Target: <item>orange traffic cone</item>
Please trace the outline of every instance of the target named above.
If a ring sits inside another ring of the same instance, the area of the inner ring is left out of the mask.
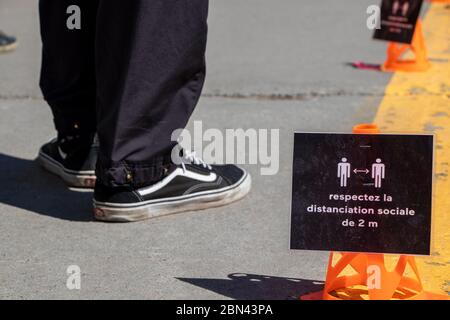
[[[416,72],[422,72],[428,70],[431,65],[427,58],[427,55],[424,38],[422,30],[422,25],[420,20],[418,20],[411,44],[401,44],[393,42],[389,42],[387,50],[387,59],[381,67],[382,71],[395,72],[395,71]],[[414,53],[415,57],[414,59],[401,59],[401,56],[409,49]]]
[[[392,299],[409,300],[448,300],[448,296],[426,292],[424,291],[418,270],[413,256],[409,256],[401,255],[394,269],[390,271],[386,268],[383,254],[356,253],[341,253],[331,252],[329,259],[325,285],[323,291],[307,294],[300,297],[301,300],[337,300],[354,299],[356,294],[361,300],[365,294],[369,300],[388,300]],[[372,124],[357,125],[353,129],[353,133],[358,134],[378,134],[380,132],[377,126]],[[350,275],[341,275],[342,272],[349,268],[353,269],[354,274]],[[414,277],[405,276],[405,272],[408,266],[412,270]],[[334,265],[333,262],[335,255],[339,255],[338,260]],[[364,289],[356,288],[356,286],[365,288]]]

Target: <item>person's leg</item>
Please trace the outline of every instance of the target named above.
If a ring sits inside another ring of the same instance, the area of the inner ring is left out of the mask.
[[[174,143],[171,139],[173,131],[185,126],[200,96],[205,76],[205,56],[208,0],[102,0],[99,6],[96,47],[98,132],[100,145],[99,160],[97,164],[97,181],[94,194],[94,212],[97,219],[111,221],[134,221],[183,211],[203,209],[228,204],[245,196],[250,189],[251,179],[245,171],[233,165],[209,166],[189,152],[184,152],[185,163],[177,165],[171,162],[170,156]]]
[[[96,11],[98,4],[97,0],[40,0],[39,5],[41,35],[42,41],[42,59],[40,85],[44,98],[50,106],[54,117],[54,123],[59,135],[63,136],[94,133],[96,129],[95,106],[95,100],[96,92],[94,48]],[[67,21],[72,13],[67,9],[74,4],[80,8],[81,29],[68,29]]]
[[[42,42],[42,60],[40,84],[44,98],[51,108],[58,137],[40,148],[38,160],[47,170],[58,175],[70,186],[83,187],[93,187],[95,179],[95,164],[97,156],[97,148],[92,146],[96,128],[96,113],[95,109],[96,97],[95,64],[95,24],[98,1],[94,0],[40,0],[39,4],[40,22]],[[70,22],[74,19],[79,19],[81,28],[70,28]]]
[[[102,0],[98,12],[96,47],[98,133],[100,144],[100,151],[97,169],[97,176],[104,185],[111,186],[131,185],[135,187],[147,185],[160,179],[164,172],[164,165],[169,162],[171,149],[174,144],[171,140],[171,135],[174,130],[185,126],[200,96],[205,77],[205,53],[207,34],[207,22],[208,0],[135,0],[131,1],[115,0]]]

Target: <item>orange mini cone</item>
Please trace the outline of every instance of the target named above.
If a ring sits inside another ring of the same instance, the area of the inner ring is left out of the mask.
[[[300,297],[301,300],[352,300],[357,299],[380,300],[389,300],[393,299],[404,300],[449,300],[448,296],[428,292],[424,291],[419,272],[415,260],[413,256],[400,255],[396,264],[392,271],[389,271],[385,264],[385,258],[383,254],[356,253],[344,253],[330,252],[325,285],[323,291],[307,294]],[[380,132],[377,126],[373,124],[363,124],[353,127],[353,134],[378,134]],[[413,277],[405,275],[408,268],[412,271]],[[353,274],[347,275],[347,270],[351,270]],[[346,276],[341,274],[346,272]]]
[[[449,4],[450,4],[450,0],[428,0],[428,2],[434,3]]]
[[[422,30],[422,25],[420,20],[418,20],[411,44],[401,44],[393,42],[389,42],[387,50],[387,58],[385,62],[381,67],[382,71],[393,72],[397,71],[412,72],[423,72],[429,69],[431,65],[427,57],[425,42]],[[413,59],[402,59],[402,55],[408,50],[411,50],[415,56]]]

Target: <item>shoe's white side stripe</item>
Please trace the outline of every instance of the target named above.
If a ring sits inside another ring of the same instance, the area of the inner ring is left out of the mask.
[[[203,197],[203,196],[207,197],[225,193],[240,186],[241,184],[250,182],[251,178],[249,174],[245,174],[239,181],[234,184],[220,189],[208,190],[203,191],[195,193],[173,197],[157,199],[154,199],[137,203],[130,204],[128,203],[117,203],[101,202],[94,200],[94,205],[99,206],[105,206],[119,210],[129,210],[129,208],[137,208],[142,207],[146,205],[153,204],[162,204],[170,202],[171,203],[177,203],[177,201],[184,201],[193,198]]]
[[[180,168],[178,168],[169,175],[161,181],[149,187],[142,189],[138,190],[138,193],[143,196],[150,194],[164,187],[174,179],[178,176],[182,176],[203,182],[212,182],[216,180],[217,176],[215,173],[211,172],[207,175],[199,174],[188,170],[184,171]]]
[[[65,160],[67,156],[67,153],[63,152],[61,148],[58,146],[57,149],[59,154],[63,160]]]
[[[195,190],[196,190],[205,186],[219,186],[223,180],[221,176],[219,176],[215,183],[203,183],[197,184],[191,187],[184,192],[183,195],[185,195],[189,194]]]
[[[95,177],[95,171],[93,170],[82,170],[78,171],[72,170],[66,168],[60,163],[52,158],[48,156],[44,153],[43,152],[39,152],[39,154],[40,158],[55,166],[59,168],[66,173],[73,175],[91,175]]]
[[[184,173],[183,170],[180,168],[178,168],[179,172],[182,174],[179,174],[189,178],[204,182],[212,182],[216,180],[217,179],[217,175],[215,173],[211,172],[210,171],[209,175],[204,175],[200,174],[187,170]]]

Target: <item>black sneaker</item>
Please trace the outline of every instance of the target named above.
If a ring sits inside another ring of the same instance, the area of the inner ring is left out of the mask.
[[[251,177],[246,171],[234,165],[209,165],[189,153],[184,157],[190,161],[178,165],[173,165],[162,180],[154,184],[138,189],[132,189],[128,187],[114,188],[108,188],[97,182],[94,193],[94,213],[96,219],[106,221],[114,221],[131,222],[180,212],[198,210],[225,205],[243,198],[251,189]]]
[[[47,170],[59,176],[69,187],[88,188],[93,188],[96,180],[95,171],[95,167],[98,151],[98,144],[90,139],[84,139],[76,137],[67,137],[60,139],[55,139],[43,145],[39,151],[38,160],[41,165]]]
[[[14,50],[17,46],[17,41],[15,37],[9,36],[4,33],[1,30],[0,32],[0,52],[5,52]]]

